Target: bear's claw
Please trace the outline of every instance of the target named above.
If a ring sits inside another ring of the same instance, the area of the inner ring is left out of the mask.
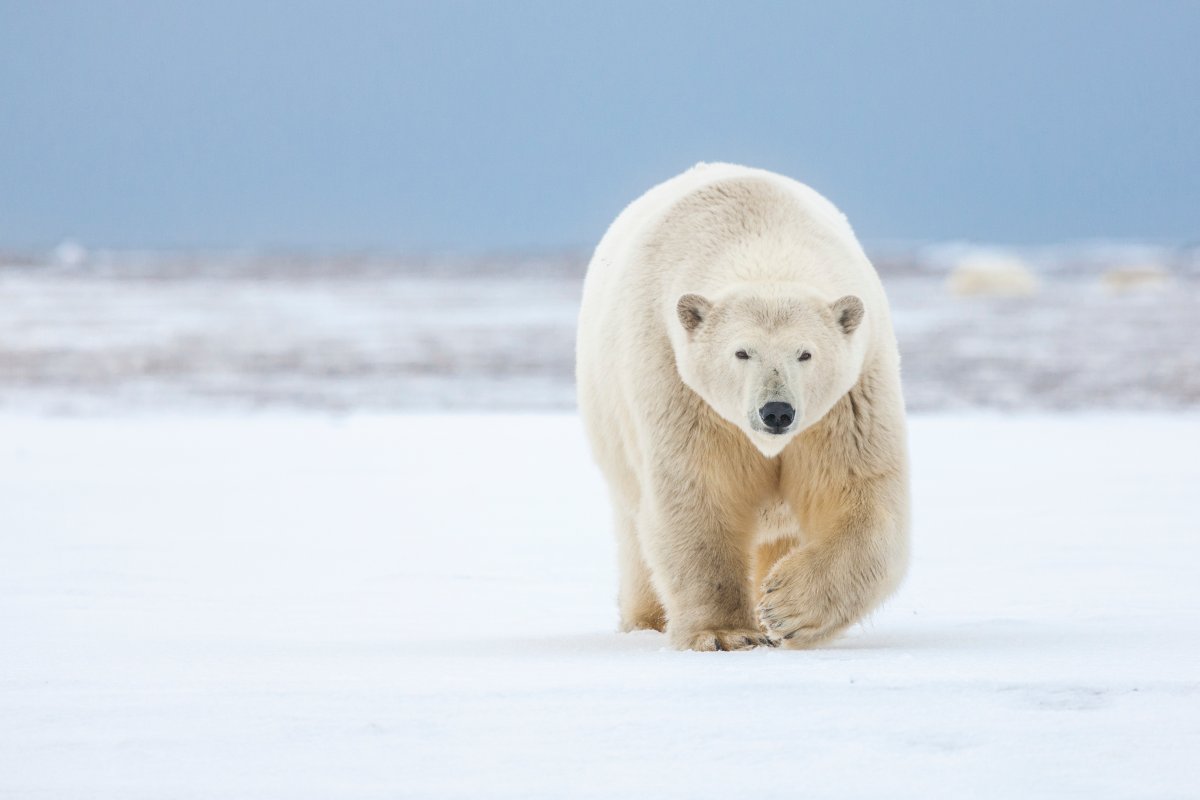
[[[686,637],[681,649],[700,651],[732,651],[752,649],[759,646],[778,647],[780,642],[768,634],[752,630],[704,630]]]
[[[765,601],[758,606],[760,623],[770,636],[791,647],[808,647],[825,642],[844,626],[844,624],[832,624],[814,619],[811,614],[803,614],[766,604]]]

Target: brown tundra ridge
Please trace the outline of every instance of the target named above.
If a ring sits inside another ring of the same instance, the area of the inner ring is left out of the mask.
[[[370,254],[91,252],[66,244],[49,253],[0,253],[0,409],[65,413],[121,413],[160,409],[211,410],[268,409],[336,412],[558,410],[573,409],[573,354],[575,322],[587,252],[481,257],[396,257]],[[1200,405],[1200,247],[1077,245],[1010,251],[986,264],[993,249],[962,245],[873,247],[872,254],[888,291],[901,348],[906,402],[916,412],[973,409],[1086,410],[1185,410]],[[1006,270],[1025,271],[1026,289],[1005,293]]]

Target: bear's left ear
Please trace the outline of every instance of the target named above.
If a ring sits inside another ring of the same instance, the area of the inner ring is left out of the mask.
[[[677,302],[676,310],[683,327],[690,332],[696,329],[709,313],[712,307],[711,302],[699,294],[690,293],[681,296]]]
[[[857,296],[847,295],[834,302],[831,307],[835,321],[844,333],[849,334],[859,327],[865,313],[865,308],[862,302]]]

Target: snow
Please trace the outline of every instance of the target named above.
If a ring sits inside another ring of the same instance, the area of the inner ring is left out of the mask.
[[[490,256],[462,263],[430,264],[317,257],[289,259],[234,255],[90,254],[82,265],[6,263],[0,251],[0,412],[122,413],[170,408],[198,412],[256,409],[383,413],[399,410],[570,410],[574,404],[574,337],[586,255],[506,262]],[[1021,260],[1034,268],[1039,290],[1029,297],[956,296],[945,287],[951,256],[969,262],[971,249],[891,257],[879,261],[903,355],[905,392],[909,408],[927,412],[986,407],[998,410],[1200,410],[1200,255],[1162,259],[1162,281],[1143,281],[1131,291],[1114,292],[1111,271],[1135,266],[1118,252],[1103,258],[1032,253]]]
[[[713,797],[926,798],[1185,798],[1200,786],[1200,529],[1196,501],[1200,416],[1117,415],[919,415],[912,422],[916,545],[910,579],[886,608],[830,648],[810,652],[682,653],[667,650],[659,633],[615,634],[614,561],[605,492],[573,415],[172,415],[66,418],[9,413],[0,427],[0,798],[696,798]]]

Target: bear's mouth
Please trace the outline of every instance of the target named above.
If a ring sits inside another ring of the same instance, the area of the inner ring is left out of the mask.
[[[767,425],[758,420],[750,419],[749,429],[754,433],[770,437],[783,436],[794,433],[797,429],[797,423],[794,421],[784,426],[773,426]]]
[[[796,427],[792,424],[785,426],[766,426],[761,424],[753,426],[754,432],[771,436],[779,436],[788,434],[793,432]]]

